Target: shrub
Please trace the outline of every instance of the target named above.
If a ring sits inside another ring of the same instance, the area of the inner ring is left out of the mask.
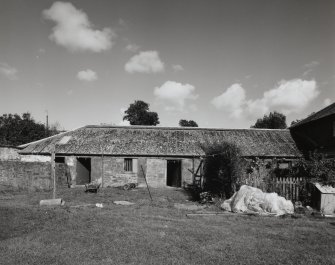
[[[278,177],[297,177],[303,180],[300,184],[299,193],[300,201],[302,201],[304,205],[311,205],[311,199],[310,188],[311,184],[317,182],[323,185],[329,185],[335,187],[335,159],[325,159],[322,155],[318,154],[314,154],[308,159],[301,159],[294,164],[291,168],[285,169],[280,169],[278,168],[274,169],[274,174]]]
[[[204,159],[204,177],[205,181],[204,186],[204,190],[212,193],[212,194],[227,198],[231,197],[236,190],[240,185],[241,181],[240,177],[244,175],[243,168],[243,161],[241,158],[241,153],[239,149],[236,145],[227,142],[223,142],[219,144],[211,144],[203,145],[202,148],[206,155]]]
[[[302,177],[308,181],[306,182],[318,182],[323,185],[328,185],[335,186],[335,159],[327,159],[323,158],[321,154],[314,154],[308,159],[300,159],[292,168],[290,174],[293,176]]]

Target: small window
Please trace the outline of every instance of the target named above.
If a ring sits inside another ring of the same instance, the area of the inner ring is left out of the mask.
[[[129,158],[125,158],[124,161],[124,171],[132,172],[133,170],[133,159]]]

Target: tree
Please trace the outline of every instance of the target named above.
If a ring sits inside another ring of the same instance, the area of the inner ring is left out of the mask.
[[[130,105],[128,109],[124,112],[125,114],[123,118],[123,120],[128,120],[131,126],[132,125],[152,125],[156,126],[159,122],[158,114],[155,112],[150,112],[149,109],[149,104],[143,101],[139,100],[135,100],[135,102],[131,104]]]
[[[38,123],[32,118],[30,113],[23,113],[22,117],[17,114],[3,114],[0,118],[0,144],[5,145],[11,145],[15,146],[27,143],[41,139],[45,137],[50,136],[46,127],[42,124]]]
[[[292,121],[290,126],[292,126],[303,120],[304,119],[297,119],[293,121]],[[309,117],[313,115],[314,114],[316,113],[314,112],[310,113],[307,117]]]
[[[300,122],[302,119],[297,119],[292,121],[290,126],[292,126]]]
[[[256,124],[250,127],[252,128],[258,128],[277,129],[283,129],[287,128],[286,121],[286,117],[285,115],[275,111],[272,113],[271,111],[268,117],[266,114],[263,118],[257,119]]]
[[[198,125],[195,121],[191,120],[189,120],[181,119],[179,122],[179,126],[184,127],[198,127]]]

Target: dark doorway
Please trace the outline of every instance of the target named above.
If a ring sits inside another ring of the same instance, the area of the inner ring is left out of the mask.
[[[181,160],[167,160],[167,186],[177,187],[181,187]]]
[[[76,171],[77,174],[76,179],[76,184],[79,185],[83,185],[91,182],[91,159],[89,158],[77,158],[77,162]]]

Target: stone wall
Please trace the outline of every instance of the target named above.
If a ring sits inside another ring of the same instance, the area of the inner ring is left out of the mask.
[[[104,173],[103,186],[106,187],[117,187],[122,186],[129,183],[138,183],[137,179],[137,167],[135,166],[137,163],[137,159],[133,159],[133,172],[126,172],[124,169],[124,158],[106,157],[104,159]]]
[[[167,182],[166,178],[167,160],[165,159],[147,159],[147,163],[146,178],[149,186],[156,188],[165,187]]]
[[[138,160],[138,186],[142,187],[146,187],[145,179],[145,175],[147,170],[147,158],[143,157],[139,157]]]
[[[12,147],[0,147],[0,160],[19,160],[20,158],[20,156],[17,151],[19,149]]]
[[[32,162],[10,161],[0,161],[0,189],[6,190],[7,189],[36,191],[34,190],[49,190],[52,188],[51,169],[51,164],[43,162]]]
[[[133,158],[133,172],[126,172],[124,169],[124,157],[115,157],[105,156],[103,159],[103,166],[101,157],[91,157],[91,181],[95,181],[103,184],[103,187],[118,187],[130,183],[136,183],[141,187],[145,187],[145,176],[147,179],[148,185],[152,187],[166,187],[166,178],[167,162],[166,158],[147,158],[145,157]],[[56,175],[58,180],[66,178],[58,175],[69,174],[72,186],[76,185],[76,179],[77,175],[76,168],[77,158],[73,156],[70,156],[65,158],[65,162],[64,167],[56,164]],[[182,182],[182,186],[192,183],[193,179],[192,173],[188,170],[196,169],[199,163],[196,159],[194,163],[192,159],[181,159]],[[103,171],[103,179],[102,176],[102,169]]]
[[[58,187],[66,187],[68,186],[67,173],[67,169],[65,163],[55,163],[55,168],[56,182]]]

